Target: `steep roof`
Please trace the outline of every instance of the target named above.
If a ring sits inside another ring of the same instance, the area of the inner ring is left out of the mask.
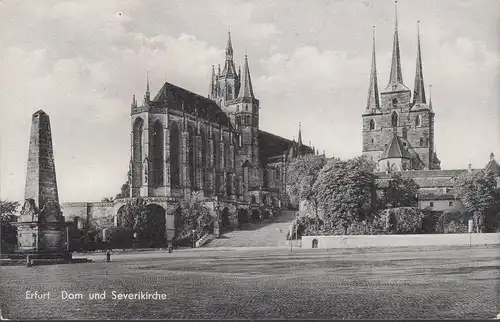
[[[242,80],[241,81],[241,85],[239,93],[238,98],[254,98],[253,90],[252,85],[249,68],[248,62],[247,55],[245,55]]]
[[[400,138],[394,132],[394,134],[390,142],[385,149],[380,159],[395,158],[402,158],[411,159],[411,155],[403,145],[403,144]]]
[[[426,104],[425,88],[424,84],[422,64],[421,53],[420,39],[419,26],[419,21],[416,29],[418,29],[417,42],[417,51],[416,68],[414,88],[413,105],[420,104]]]
[[[375,29],[373,29],[373,43],[372,60],[370,76],[370,80],[368,93],[367,106],[367,111],[369,111],[380,108],[379,94],[377,78],[376,60],[375,37]]]
[[[500,175],[500,165],[492,158],[486,166],[485,168],[488,170],[489,170],[498,175]]]
[[[168,108],[171,109],[180,111],[184,108],[185,113],[193,115],[197,113],[200,118],[231,128],[231,123],[228,117],[217,104],[216,102],[212,100],[187,90],[167,82],[166,82],[155,97],[150,103],[153,107],[160,108],[166,108],[168,103]]]

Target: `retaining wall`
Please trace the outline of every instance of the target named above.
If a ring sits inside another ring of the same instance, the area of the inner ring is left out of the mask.
[[[309,249],[313,248],[313,241],[317,239],[317,248],[325,249],[338,248],[359,248],[382,247],[401,247],[424,246],[448,246],[491,245],[500,244],[500,233],[494,233],[472,234],[465,233],[465,234],[420,234],[410,235],[362,235],[340,236],[302,236],[302,248]]]

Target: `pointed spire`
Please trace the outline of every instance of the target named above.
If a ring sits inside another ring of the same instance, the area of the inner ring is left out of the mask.
[[[229,29],[228,34],[228,38],[226,48],[226,58],[227,60],[228,56],[231,56],[231,61],[232,59],[233,51],[231,37],[231,32]]]
[[[367,106],[367,110],[380,109],[379,95],[377,78],[376,61],[375,37],[375,26],[373,26],[373,45],[372,60],[370,77],[370,81],[368,93]]]
[[[426,104],[425,90],[424,83],[422,68],[421,50],[420,41],[419,24],[419,20],[417,23],[417,54],[416,67],[415,82],[414,89],[413,104]]]
[[[393,43],[393,48],[391,68],[389,83],[384,92],[391,92],[405,90],[409,89],[404,85],[403,81],[401,68],[400,49],[399,45],[398,24],[397,5],[397,1],[395,1],[395,27]]]
[[[239,93],[238,98],[254,98],[253,90],[251,80],[247,56],[245,54],[245,59],[244,63],[243,72],[240,89]]]
[[[430,110],[434,109],[432,107],[432,85],[430,85],[429,92],[429,102],[428,106]]]
[[[211,78],[209,86],[209,91],[208,98],[214,98],[215,94],[214,96],[215,85],[214,87],[215,79],[215,70],[214,65],[212,65],[212,69]]]
[[[301,124],[299,121],[299,129],[298,138],[298,142],[297,142],[299,147],[303,145],[302,142],[301,128]]]
[[[221,71],[220,64],[218,64],[218,69],[217,76],[220,76],[221,75]]]
[[[146,90],[145,97],[144,96],[145,103],[149,103],[150,101],[150,93],[149,78],[149,74],[147,70],[147,86]]]
[[[131,106],[132,108],[136,108],[137,107],[137,103],[135,94],[133,94],[133,100]]]

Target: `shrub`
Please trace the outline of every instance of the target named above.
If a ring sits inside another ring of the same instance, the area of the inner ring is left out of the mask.
[[[380,214],[379,212],[379,217],[386,220],[385,230],[389,232],[401,234],[414,234],[423,232],[422,228],[423,224],[424,213],[421,209],[412,207],[401,207],[397,208],[383,210]]]
[[[442,212],[430,211],[424,211],[424,216],[422,220],[422,228],[425,233],[444,233],[443,214]]]

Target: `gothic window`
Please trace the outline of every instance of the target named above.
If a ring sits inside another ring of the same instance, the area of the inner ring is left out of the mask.
[[[419,144],[420,142],[420,146],[423,146],[424,144],[424,138],[421,137],[420,140]]]
[[[406,139],[407,139],[407,132],[408,132],[407,128],[403,128],[402,133],[403,138]]]
[[[416,119],[415,120],[415,125],[416,127],[420,127],[421,125],[421,119],[420,115],[417,115]]]
[[[230,196],[232,193],[231,176],[230,173],[226,173],[226,192],[227,196]]]
[[[375,128],[375,121],[372,119],[371,118],[369,125],[370,130],[374,130]]]
[[[144,123],[143,119],[139,117],[135,121],[133,127],[133,158],[132,181],[132,186],[135,188],[139,188],[142,184],[142,160],[143,162],[142,141],[143,127]],[[138,196],[138,190],[133,191],[133,197]]]
[[[281,178],[280,172],[280,168],[278,166],[276,169],[276,180],[280,180]]]
[[[395,106],[396,108],[396,106],[398,102],[397,98],[393,98],[392,103],[394,108]]]
[[[170,172],[171,188],[180,188],[180,159],[181,155],[180,144],[180,132],[177,125],[174,121],[170,126],[170,168]]]
[[[164,150],[163,152],[164,147],[163,140],[163,127],[160,121],[157,120],[153,125],[152,138],[152,147],[151,145],[152,151],[152,185],[160,186],[163,185],[163,158]]]
[[[253,194],[251,197],[251,203],[254,204],[256,203],[256,198]]]
[[[267,169],[263,169],[263,184],[264,188],[267,188],[268,186],[268,171]]]
[[[374,139],[371,139],[371,143],[374,143]]]
[[[232,100],[232,88],[229,84],[227,87],[227,100]]]
[[[220,169],[220,165],[219,150],[218,145],[215,134],[214,133],[212,138],[213,150],[213,154],[212,156],[213,160],[213,164],[216,170],[218,170]]]
[[[205,186],[206,178],[205,179],[207,164],[207,138],[204,130],[202,129],[200,130],[201,148],[201,173],[202,171],[201,178],[203,187]]]
[[[190,188],[194,190],[196,186],[195,183],[195,133],[193,127],[189,125],[188,128],[188,172],[190,183]]]
[[[229,168],[231,160],[230,159],[230,150],[229,143],[227,142],[225,142],[224,147],[224,166],[225,168]]]
[[[398,125],[398,114],[394,111],[392,114],[391,119],[391,123],[393,127],[399,126]]]

